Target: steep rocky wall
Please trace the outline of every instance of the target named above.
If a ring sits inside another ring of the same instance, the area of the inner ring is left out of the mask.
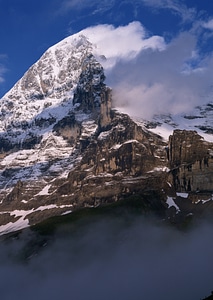
[[[178,166],[184,163],[188,164],[204,158],[208,158],[209,154],[208,153],[208,146],[200,135],[198,135],[196,131],[179,130],[175,130],[171,136],[169,138],[169,159],[172,166]]]
[[[111,105],[112,101],[111,97],[112,97],[111,93],[111,89],[107,88],[106,88],[104,92],[101,94],[101,98],[100,111],[99,124],[101,128],[105,128],[109,125],[111,124]]]
[[[90,143],[82,159],[82,169],[87,169],[92,166],[94,167],[96,175],[100,173],[114,173],[121,172],[124,174],[134,176],[138,176],[152,170],[157,166],[159,167],[163,166],[167,163],[166,158],[166,152],[164,149],[165,144],[162,139],[144,130],[134,122],[126,115],[117,114],[116,112],[111,112],[111,122],[108,126],[107,130],[100,132],[95,141]],[[158,156],[156,152],[160,152],[161,157]]]
[[[175,130],[172,136],[170,136],[169,141],[168,156],[171,169],[171,180],[174,186],[177,191],[189,191],[193,192],[204,191],[213,191],[213,145],[203,140],[203,138],[194,131],[179,130]]]
[[[96,60],[91,54],[84,64],[83,69],[80,75],[79,81],[74,95],[73,104],[78,106],[78,108],[86,113],[93,112],[99,108],[101,100],[104,96],[105,91],[108,89],[104,83],[105,77],[104,73],[103,68]]]

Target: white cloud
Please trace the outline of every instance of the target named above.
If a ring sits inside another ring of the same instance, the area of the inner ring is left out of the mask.
[[[113,94],[114,106],[128,113],[145,118],[151,118],[154,114],[171,113],[178,113],[190,111],[195,106],[207,100],[204,97],[212,84],[211,80],[213,76],[213,57],[208,57],[202,61],[196,49],[197,41],[196,36],[189,32],[184,32],[174,39],[167,45],[162,37],[158,36],[148,37],[145,28],[138,22],[133,22],[126,26],[115,28],[110,25],[101,25],[84,30],[81,32],[88,36],[90,41],[97,44],[96,53],[106,55],[106,60],[100,61],[104,65],[107,77],[107,84],[113,88]]]
[[[212,19],[207,22],[203,24],[203,27],[210,30],[213,30],[213,19]]]
[[[110,68],[114,67],[117,62],[121,60],[125,60],[128,61],[135,58],[140,52],[148,49],[157,50],[164,50],[166,46],[163,38],[159,36],[148,37],[145,28],[138,22],[133,22],[126,26],[121,26],[117,28],[111,25],[100,25],[93,27],[88,28],[82,31],[82,34],[86,35],[92,43],[96,45],[96,51],[97,56],[103,55],[108,59],[101,61],[107,72]]]

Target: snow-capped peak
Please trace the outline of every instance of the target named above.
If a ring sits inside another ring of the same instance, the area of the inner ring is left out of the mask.
[[[13,143],[20,142],[25,139],[38,134],[42,134],[58,120],[69,114],[73,108],[73,99],[75,91],[78,85],[83,72],[87,69],[97,69],[97,72],[94,72],[93,84],[96,85],[100,82],[100,73],[103,73],[103,69],[93,56],[93,46],[81,32],[72,36],[66,38],[57,44],[48,49],[42,56],[24,75],[6,95],[0,100],[0,133],[3,138],[9,138]]]

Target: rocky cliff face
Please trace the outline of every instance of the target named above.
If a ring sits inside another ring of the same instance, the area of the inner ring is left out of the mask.
[[[112,92],[105,84],[104,70],[92,52],[93,47],[85,36],[79,35],[67,39],[49,49],[2,100],[0,106],[0,126],[1,130],[0,137],[1,156],[0,167],[0,232],[4,233],[37,223],[51,216],[64,214],[80,208],[90,206],[95,207],[104,203],[114,202],[132,195],[149,195],[147,204],[150,208],[164,211],[168,210],[168,218],[176,218],[177,213],[182,211],[187,214],[198,209],[196,203],[205,200],[212,201],[213,183],[213,148],[212,143],[207,143],[194,131],[175,130],[168,141],[148,130],[140,123],[134,121],[127,115],[122,114],[112,108]]]
[[[169,139],[168,156],[169,160],[173,179],[173,185],[177,191],[192,192],[207,191],[212,192],[213,186],[213,144],[205,141],[194,131],[179,130],[175,130],[173,134]]]

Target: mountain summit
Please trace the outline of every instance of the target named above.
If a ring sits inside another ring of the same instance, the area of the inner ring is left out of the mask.
[[[97,45],[93,45],[82,32],[69,37],[47,50],[41,58],[36,62],[1,100],[0,105],[0,145],[1,149],[0,172],[0,230],[1,234],[20,229],[40,222],[52,216],[66,214],[83,207],[95,207],[103,204],[121,200],[134,195],[144,201],[144,210],[160,210],[171,219],[183,218],[189,213],[197,213],[197,203],[203,204],[201,210],[212,207],[213,177],[213,146],[211,142],[207,142],[194,131],[176,129],[168,141],[150,130],[155,124],[137,122],[127,115],[112,109],[112,90],[106,86],[104,70],[100,62],[105,58],[95,55]]]
[[[5,139],[5,148],[9,148],[10,143],[22,144],[28,137],[42,135],[45,131],[52,130],[50,126],[73,110],[73,98],[75,91],[84,71],[88,70],[94,78],[91,83],[95,86],[103,79],[103,69],[94,58],[92,54],[92,46],[85,36],[81,35],[73,35],[47,50],[44,54],[24,75],[4,97],[1,101],[1,116],[0,127]],[[9,138],[8,144],[6,138]]]

